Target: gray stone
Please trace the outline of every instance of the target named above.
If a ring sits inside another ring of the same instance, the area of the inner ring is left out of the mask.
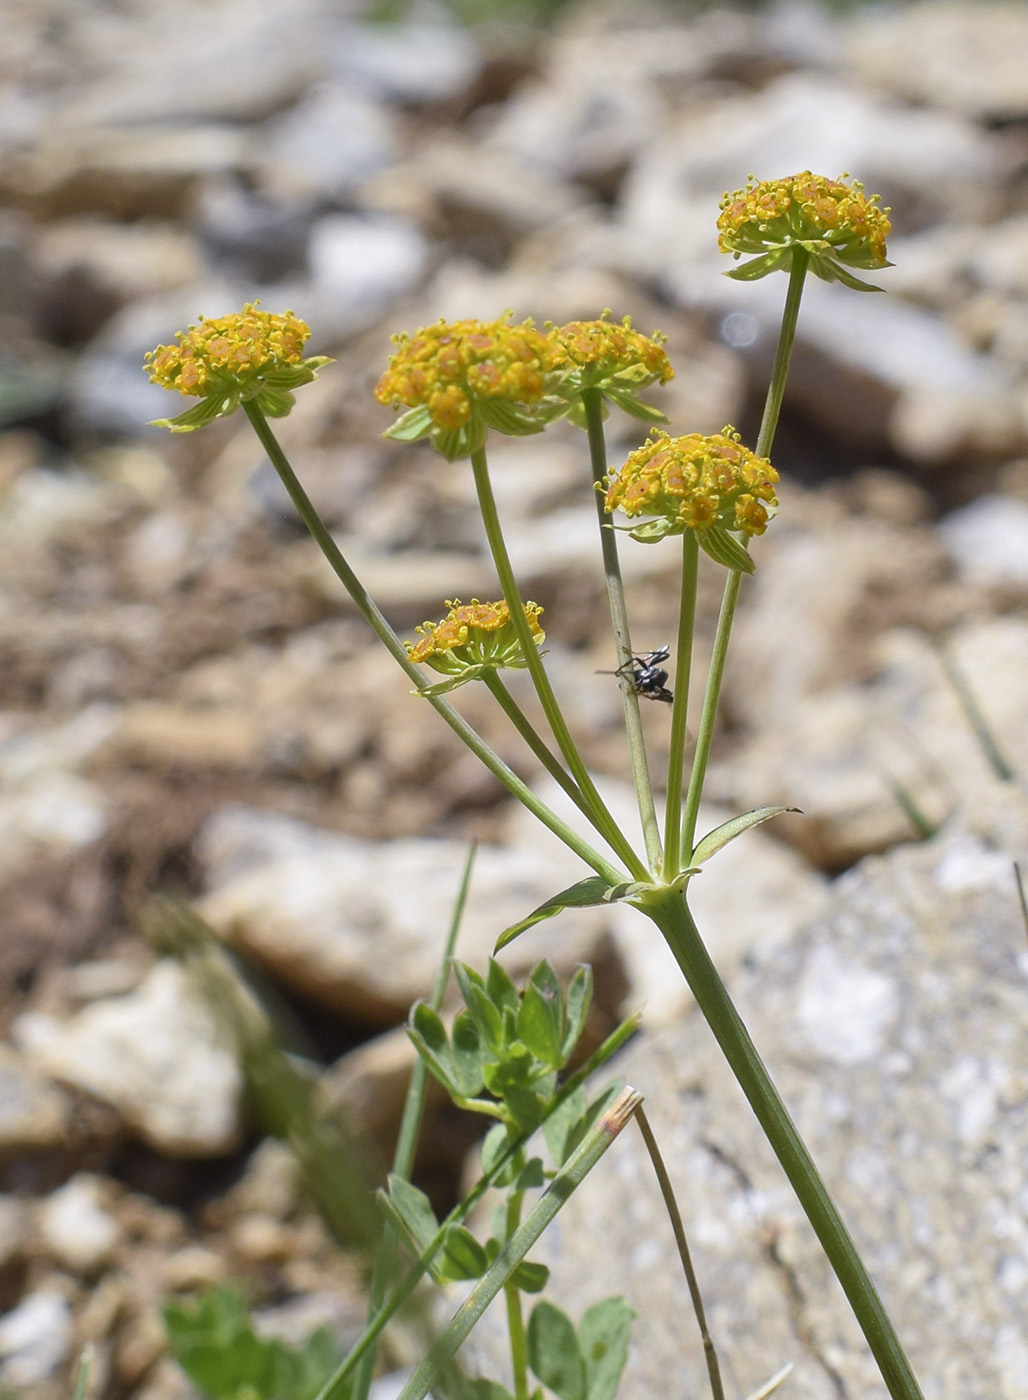
[[[61,1146],[70,1123],[70,1105],[66,1095],[44,1077],[35,1072],[15,1050],[0,1044],[0,1153],[5,1159],[32,1148]]]
[[[941,538],[964,576],[974,583],[992,585],[1008,583],[1023,584],[1028,582],[1028,504],[1018,499],[996,494],[981,497],[944,518],[939,527]]]
[[[269,123],[254,140],[253,160],[259,171],[260,187],[271,197],[292,202],[340,197],[398,157],[399,148],[394,119],[388,108],[358,90],[330,81],[311,87],[298,104]]]
[[[871,85],[888,88],[909,100],[987,120],[1008,121],[1028,116],[1028,78],[1020,58],[1028,44],[1028,14],[1018,0],[984,0],[969,6],[957,0],[923,0],[913,5],[858,14],[849,27],[849,55],[858,73]]]
[[[273,813],[237,808],[222,811],[208,822],[197,844],[209,891],[197,907],[216,929],[291,986],[368,1024],[402,1021],[411,1003],[431,990],[467,851],[466,844],[451,840],[398,840],[376,843],[325,830]],[[480,845],[457,954],[476,966],[487,957],[499,933],[561,887],[562,867],[552,855]],[[569,915],[559,950],[546,935],[534,930],[516,943],[506,963],[514,976],[519,975],[547,951],[562,971],[600,955],[605,923],[591,911]]]
[[[241,1076],[234,1057],[221,1040],[209,1010],[177,963],[159,962],[138,990],[128,995],[96,1001],[63,1024],[37,1015],[22,1028],[29,1061],[57,1080],[75,1086],[114,1106],[123,1122],[143,1140],[169,1156],[220,1156],[237,1147],[241,1131]]]
[[[46,1250],[72,1274],[90,1276],[107,1264],[122,1240],[122,1232],[114,1216],[106,1209],[103,1180],[92,1173],[80,1172],[71,1178],[41,1204],[37,1217],[37,1224]]]
[[[68,1358],[73,1342],[73,1330],[71,1310],[62,1292],[51,1285],[44,1284],[27,1296],[0,1319],[0,1382],[15,1389],[37,1385],[51,1377]]]
[[[827,911],[792,940],[753,958],[729,980],[731,991],[873,1274],[930,1400],[1022,1400],[1028,1367],[1022,1317],[1028,1253],[1023,1164],[1028,1147],[1028,1077],[1019,1047],[1028,967],[1012,862],[1022,856],[1027,808],[1023,791],[1004,809],[1008,822],[956,824],[933,841],[868,860],[836,882]],[[733,1393],[745,1394],[786,1361],[797,1367],[785,1391],[824,1400],[846,1394],[877,1400],[886,1395],[841,1291],[701,1018],[695,1011],[673,1025],[639,1035],[616,1064],[618,1075],[646,1094],[646,1108],[676,1189],[722,1367]],[[702,1355],[668,1227],[639,1136],[630,1128],[573,1198],[533,1256],[551,1265],[553,1291],[573,1314],[611,1292],[622,1292],[640,1309],[623,1395],[632,1400],[668,1387],[701,1395],[705,1384]]]

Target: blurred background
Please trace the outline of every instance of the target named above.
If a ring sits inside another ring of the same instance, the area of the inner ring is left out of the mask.
[[[569,867],[408,689],[341,594],[240,418],[176,438],[147,424],[189,406],[146,382],[142,355],[191,323],[255,300],[310,322],[310,352],[336,357],[280,429],[293,465],[400,635],[459,598],[495,595],[466,467],[381,439],[391,417],[372,397],[395,331],[460,317],[596,318],[605,308],[665,334],[677,378],[654,396],[677,434],[735,425],[754,442],[786,283],[727,281],[714,230],[721,196],[748,178],[849,172],[892,209],[891,261],[874,295],[808,286],[774,460],[783,477],[782,514],[761,544],[739,624],[710,796],[730,809],[779,801],[805,810],[759,843],[760,924],[734,904],[737,869],[706,895],[713,940],[730,975],[757,938],[780,940],[819,907],[829,881],[867,854],[924,835],[996,778],[956,699],[938,648],[972,683],[1009,766],[1024,771],[1028,738],[1028,6],[1013,0],[862,5],[480,0],[368,5],[349,0],[3,0],[0,66],[0,1026],[0,1384],[39,1396],[63,1393],[78,1345],[98,1340],[97,1394],[175,1394],[162,1358],[156,1303],[168,1291],[249,1273],[270,1305],[317,1295],[343,1328],[344,1268],[245,1104],[236,1066],[180,975],[139,937],[139,908],[154,890],[191,899],[275,989],[312,1066],[331,1067],[366,1131],[388,1148],[405,1042],[392,1032],[429,984],[469,837],[483,842],[464,955],[483,957],[500,928],[567,881]],[[556,687],[613,804],[629,806],[612,659],[583,442],[565,425],[539,439],[497,441],[490,458],[524,592],[543,605]],[[602,1016],[645,999],[657,1021],[682,1014],[685,995],[615,912],[571,923],[560,958],[595,960]],[[671,639],[675,551],[627,545],[634,637],[646,651]],[[445,1200],[468,1139],[441,1111],[423,1178]],[[466,690],[460,705],[524,777],[538,774],[482,697]],[[611,417],[611,462],[639,443],[639,425]],[[703,578],[703,627],[709,634],[721,583],[712,568]],[[661,755],[667,715],[646,711],[654,754]]]

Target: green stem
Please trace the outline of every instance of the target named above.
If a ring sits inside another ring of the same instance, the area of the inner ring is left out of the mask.
[[[641,1105],[636,1111],[636,1120],[653,1167],[666,1211],[670,1220],[703,1345],[713,1400],[725,1400],[718,1358],[709,1330],[699,1284],[673,1187],[655,1136]]]
[[[731,631],[742,575],[739,570],[730,570],[724,588],[711,656],[682,822],[680,859],[683,870],[690,864],[695,839],[696,821],[709,759]]]
[[[416,1054],[408,1084],[393,1161],[392,1174],[405,1180],[410,1180],[423,1115],[428,1072],[426,1062]],[[469,848],[439,968],[429,1004],[437,1013],[441,1008],[450,974],[452,959],[470,885],[471,874],[477,849],[474,841]],[[390,1283],[396,1272],[398,1248],[396,1231],[387,1218],[376,1253],[369,1288],[368,1321],[370,1325],[384,1304]],[[362,1358],[355,1375],[351,1400],[366,1400],[373,1378],[377,1347],[371,1345]]]
[[[423,1400],[443,1367],[449,1362],[504,1284],[569,1198],[619,1135],[642,1100],[642,1095],[627,1087],[600,1117],[533,1207],[524,1221],[503,1247],[494,1262],[478,1282],[401,1391],[398,1400]]]
[[[572,776],[592,808],[594,825],[636,879],[649,879],[649,872],[632,849],[603,802],[578,751],[552,689],[524,612],[524,606],[504,540],[489,476],[487,457],[483,447],[470,454],[480,509],[490,550],[501,588],[544,714]]]
[[[893,1400],[923,1400],[923,1395],[869,1273],[821,1177],[707,952],[683,897],[667,892],[649,902],[644,912],[660,927],[713,1033],[780,1162],[844,1290]]]
[[[504,1289],[515,1400],[528,1400],[528,1353],[520,1290],[512,1280],[508,1279],[504,1285]],[[523,1199],[523,1192],[513,1190],[508,1196],[505,1215],[505,1241],[513,1238],[520,1225]]]
[[[794,247],[787,294],[771,378],[754,453],[759,457],[770,456],[781,410],[795,338],[803,287],[809,264],[809,254],[802,248]]]
[[[666,883],[672,881],[684,866],[681,849],[682,809],[682,793],[687,735],[687,716],[696,606],[699,546],[696,534],[687,529],[682,536],[683,547],[674,698],[672,710],[666,792],[664,858],[662,877]]]
[[[725,583],[696,743],[682,826],[681,859],[683,868],[688,864],[695,838],[695,828],[709,757],[731,631],[742,577],[739,571],[731,570]],[[788,288],[773,368],[754,454],[760,457],[769,457],[779,419],[795,338],[803,286],[809,263],[809,254],[797,246],[793,252]]]
[[[452,1209],[426,1249],[408,1270],[348,1355],[322,1387],[315,1400],[345,1400],[349,1393],[349,1379],[390,1320],[413,1294],[429,1263],[441,1247],[450,1226],[464,1220],[498,1178],[505,1172],[516,1154],[524,1145],[530,1134],[508,1146],[462,1201]],[[549,1106],[544,1122],[563,1107],[582,1086],[627,1043],[640,1027],[641,1012],[634,1012],[613,1031],[582,1067],[567,1079]]]
[[[252,400],[242,405],[252,426],[301,517],[326,559],[366,621],[420,693],[423,685],[423,675],[409,659],[402,643],[351,568],[300,483],[259,407]],[[440,716],[503,786],[588,865],[599,874],[615,884],[623,879],[622,873],[587,843],[565,822],[548,808],[531,790],[492,750],[459,713],[441,696],[424,696]]]
[[[491,667],[483,671],[481,679],[532,752],[554,780],[587,818],[593,823],[593,812],[577,785],[560,763],[517,703],[497,671]]]
[[[582,391],[582,400],[586,421],[596,508],[600,530],[601,552],[618,667],[629,665],[633,656],[626,603],[618,553],[616,530],[612,528],[605,511],[602,486],[608,471],[603,423],[603,402],[600,390],[593,388]],[[661,859],[660,835],[644,739],[639,697],[629,684],[622,682],[621,689],[626,733],[634,784],[648,861],[654,873],[659,868]]]

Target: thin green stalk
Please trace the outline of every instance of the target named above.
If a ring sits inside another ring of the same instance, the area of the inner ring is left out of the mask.
[[[582,401],[585,413],[596,508],[600,531],[601,552],[618,667],[629,665],[633,656],[626,603],[618,553],[617,536],[609,521],[604,507],[602,487],[607,471],[602,395],[597,388],[583,390]],[[629,684],[622,683],[621,688],[626,733],[633,779],[647,856],[652,871],[656,872],[661,862],[660,835],[642,725],[639,696]]]
[[[681,853],[682,868],[688,865],[694,843],[696,821],[708,764],[729,642],[742,576],[739,571],[731,570],[725,583],[696,743],[682,826]],[[771,379],[754,453],[760,457],[769,457],[779,419],[795,337],[803,287],[810,257],[803,248],[794,247],[789,282]]]
[[[527,1344],[520,1289],[509,1277],[503,1286],[505,1299],[513,1383],[515,1400],[528,1400],[529,1388]],[[505,1217],[505,1236],[507,1240],[512,1239],[520,1226],[524,1192],[512,1191],[507,1198]]]
[[[416,1055],[408,1084],[393,1161],[393,1175],[410,1180],[424,1108],[428,1071],[423,1059]],[[437,1012],[441,1008],[450,974],[451,963],[467,898],[477,847],[474,841],[470,846],[457,895],[440,965],[428,1004]],[[368,1322],[372,1322],[383,1305],[390,1282],[396,1273],[398,1240],[391,1220],[386,1220],[376,1254],[369,1287]],[[377,1348],[371,1345],[364,1355],[354,1378],[352,1400],[366,1400],[372,1382]]]
[[[817,1169],[708,954],[683,897],[667,891],[647,905],[645,912],[659,926],[722,1050],[790,1182],[844,1290],[893,1400],[925,1400],[869,1273]]]
[[[683,870],[689,865],[694,844],[698,812],[709,759],[731,631],[742,575],[739,570],[730,570],[726,579],[711,656],[682,820],[680,857]]]
[[[576,746],[554,694],[524,613],[524,606],[504,540],[489,476],[487,457],[483,447],[470,454],[479,505],[489,546],[501,588],[544,714],[567,766],[585,798],[594,809],[594,825],[636,879],[643,880],[649,878],[649,872],[620,830],[599,794]]]
[[[496,670],[487,668],[482,674],[481,679],[530,749],[554,780],[587,818],[595,825],[593,812],[577,785],[545,743],[529,719],[524,713]]]
[[[533,1207],[523,1222],[503,1247],[493,1263],[474,1288],[401,1391],[398,1400],[423,1400],[443,1367],[451,1360],[493,1299],[566,1202],[622,1131],[642,1100],[642,1095],[627,1087],[600,1117]]]
[[[636,1109],[636,1121],[641,1133],[656,1176],[664,1204],[671,1223],[702,1341],[713,1400],[725,1400],[718,1358],[708,1327],[697,1276],[693,1265],[685,1231],[672,1184],[656,1139],[643,1108]]]
[[[674,698],[672,709],[666,790],[664,857],[662,877],[668,883],[685,867],[681,849],[682,809],[682,793],[687,735],[687,715],[696,608],[699,546],[696,534],[687,529],[682,536],[683,545]]]
[[[964,672],[951,652],[940,642],[935,647],[940,663],[969,724],[995,777],[1002,782],[1011,782],[1016,773],[1003,755]]]
[[[463,1220],[508,1166],[530,1135],[509,1145],[463,1200],[451,1210],[427,1248],[408,1270],[350,1352],[319,1392],[314,1400],[347,1400],[349,1378],[395,1314],[412,1295],[425,1272],[428,1264],[441,1246],[450,1226]],[[584,1064],[565,1082],[551,1103],[544,1121],[559,1111],[599,1068],[610,1060],[638,1030],[642,1018],[640,1012],[635,1012],[619,1025]]]
[[[402,643],[351,568],[300,483],[259,407],[251,400],[242,405],[252,426],[301,517],[329,564],[372,629],[418,690],[422,691],[423,675],[409,659]],[[616,883],[623,878],[622,873],[584,840],[565,822],[548,808],[531,790],[493,751],[459,713],[441,696],[424,696],[440,716],[503,786],[588,865],[604,878]]]

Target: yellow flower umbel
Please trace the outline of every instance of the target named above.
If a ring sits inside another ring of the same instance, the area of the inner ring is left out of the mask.
[[[319,369],[332,361],[325,356],[302,358],[303,349],[311,329],[291,312],[279,314],[260,311],[257,303],[245,305],[241,312],[213,319],[200,318],[200,324],[176,335],[177,344],[158,347],[145,355],[144,368],[152,382],[203,401],[175,418],[155,420],[155,424],[179,432],[191,431],[235,411],[243,402],[252,401],[268,416],[281,417],[288,415],[294,403],[292,390],[315,379]]]
[[[566,404],[556,416],[566,415],[579,426],[586,426],[581,396],[583,390],[594,388],[629,415],[650,423],[666,422],[665,414],[638,399],[639,392],[655,383],[666,384],[675,374],[664,349],[665,337],[657,333],[648,337],[634,329],[628,316],[619,323],[611,321],[606,310],[601,319],[589,321],[575,321],[559,327],[549,326],[549,338],[560,354],[554,395]]]
[[[438,323],[418,330],[413,337],[403,334],[392,337],[397,348],[375,390],[379,403],[408,409],[384,435],[407,443],[429,437],[434,448],[450,461],[469,456],[484,445],[489,427],[513,436],[540,432],[545,424],[538,412],[557,355],[547,336],[530,321],[511,325],[509,312],[494,322],[471,320]]]
[[[606,478],[605,507],[609,514],[618,508],[629,517],[648,517],[629,532],[634,539],[650,543],[672,534],[694,531],[702,548],[719,563],[752,574],[753,562],[732,531],[751,537],[763,533],[777,501],[774,488],[779,476],[767,459],[758,457],[740,444],[739,435],[728,425],[720,433],[709,436],[695,434],[674,438],[659,430],[629,456],[620,471]]]
[[[420,634],[420,641],[405,643],[409,658],[414,663],[423,663],[451,679],[425,689],[420,693],[431,695],[442,694],[479,677],[488,669],[525,669],[527,664],[515,631],[506,602],[481,603],[476,598],[466,605],[455,599],[446,601],[450,612],[440,623],[426,622],[414,629]],[[536,646],[542,645],[545,633],[538,620],[543,609],[531,601],[522,605]]]
[[[832,180],[805,171],[789,178],[759,182],[751,175],[745,188],[723,196],[718,224],[720,247],[723,252],[758,255],[751,261],[725,275],[741,280],[755,280],[779,269],[790,271],[795,248],[803,248],[810,256],[810,269],[820,278],[863,291],[881,290],[852,276],[843,265],[863,269],[891,267],[886,255],[886,240],[890,230],[889,210],[878,206],[879,195],[865,196],[861,182],[844,183],[848,177]]]

